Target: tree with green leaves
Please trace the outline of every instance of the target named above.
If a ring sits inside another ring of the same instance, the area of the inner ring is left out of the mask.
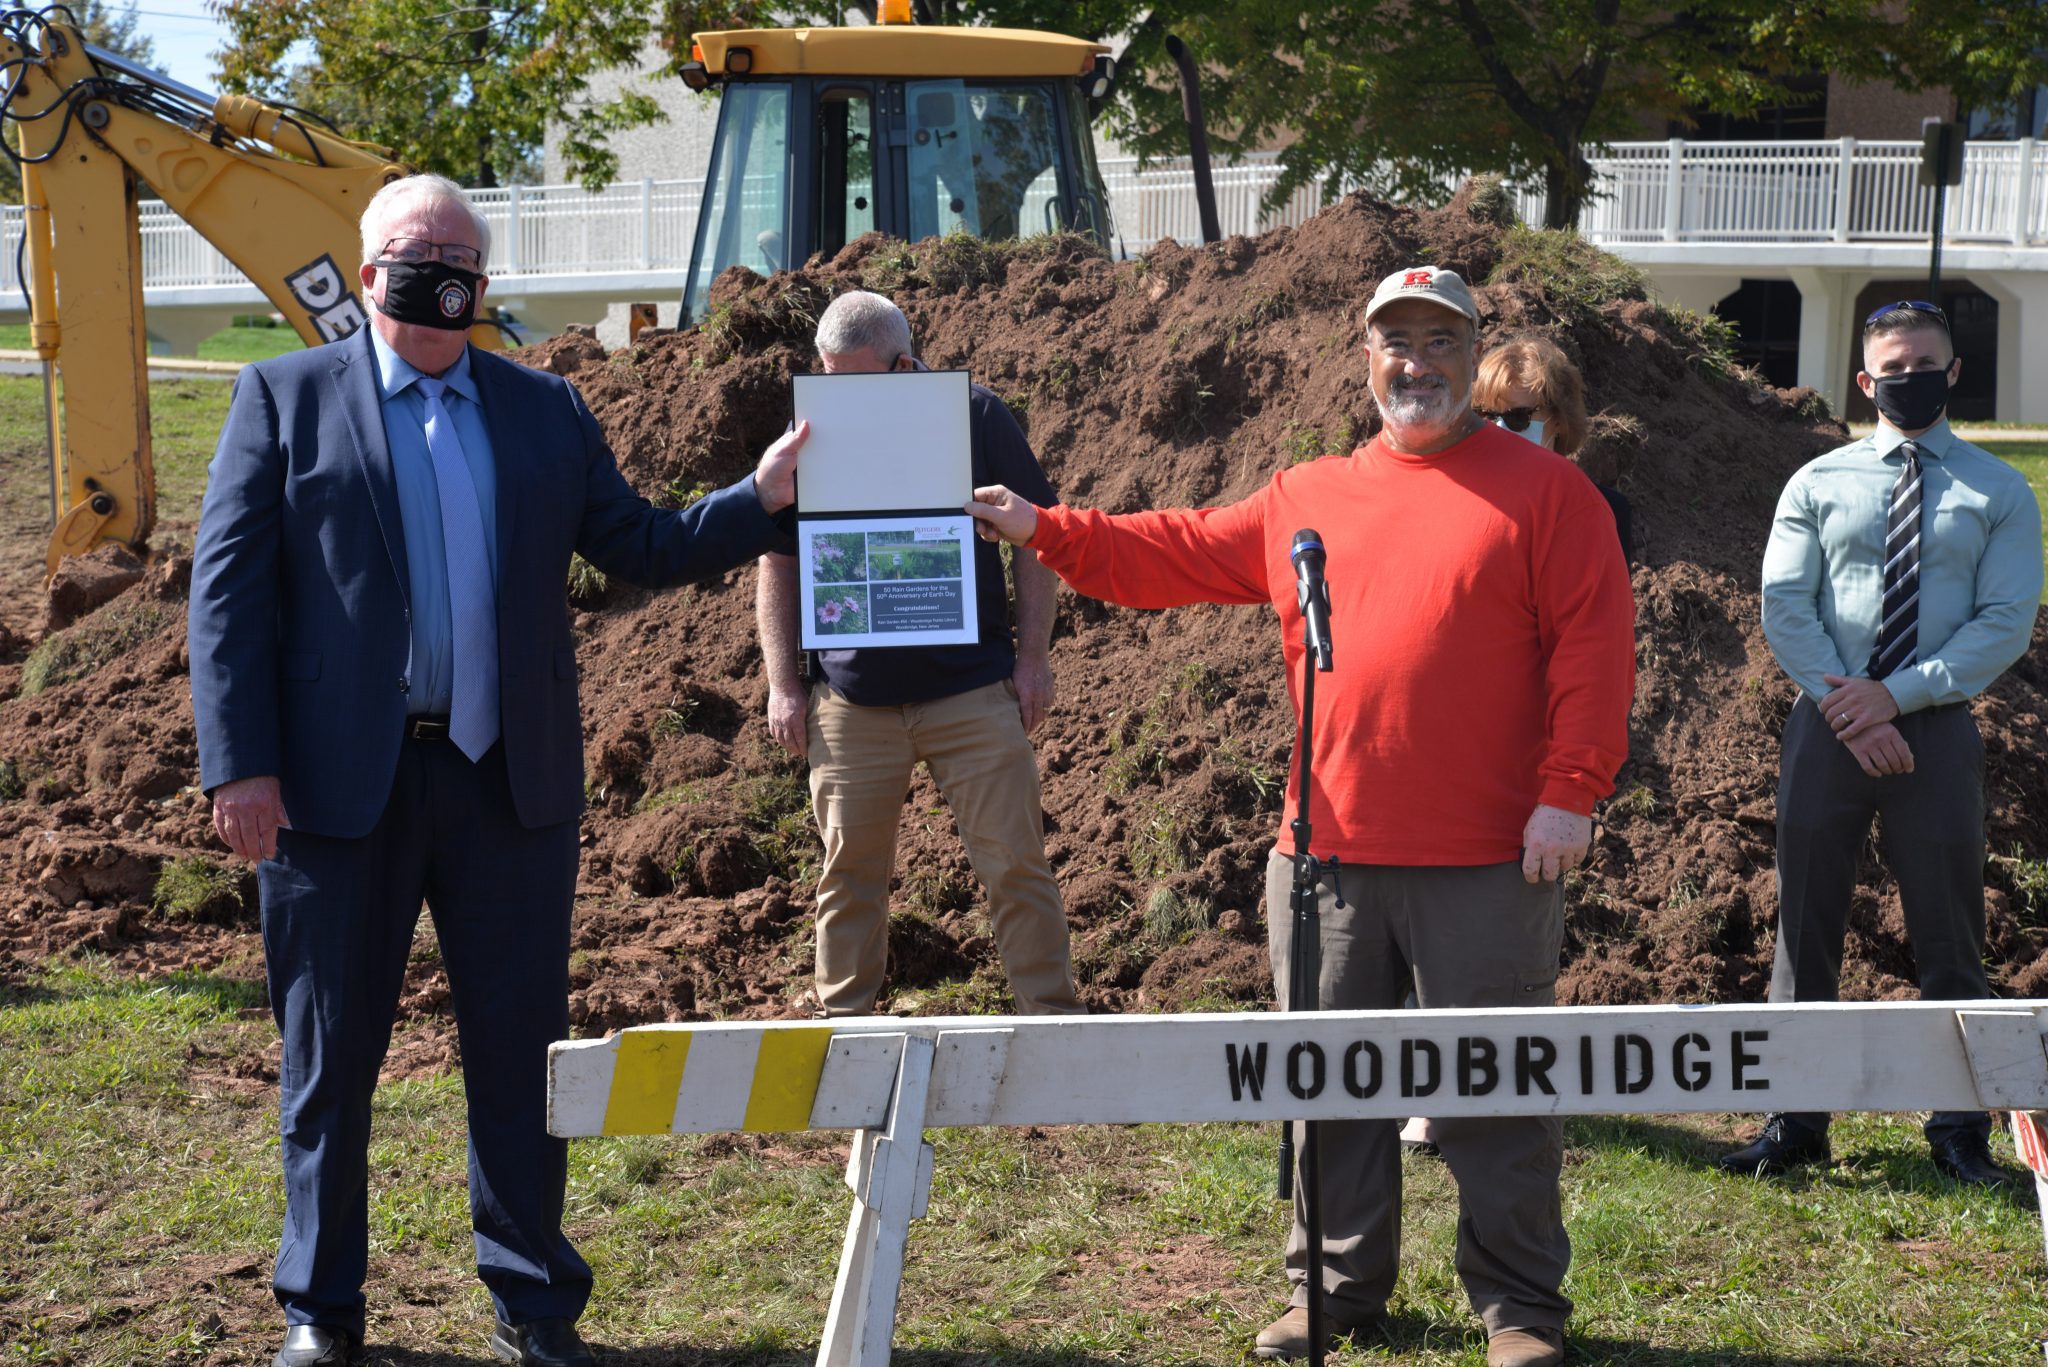
[[[400,159],[473,186],[491,187],[532,166],[551,120],[562,126],[562,153],[572,173],[593,189],[615,178],[618,163],[606,140],[614,132],[659,121],[663,116],[653,99],[633,89],[601,102],[589,92],[593,73],[636,62],[654,31],[654,13],[645,0],[251,0],[214,0],[212,7],[229,29],[229,44],[222,57],[222,81],[228,90],[312,110],[328,118],[349,136],[391,147]]]
[[[2048,80],[2048,6],[2037,0],[1573,0],[1165,0],[1154,5],[1134,0],[914,0],[920,21],[1046,28],[1086,37],[1131,36],[1105,130],[1144,158],[1185,154],[1188,136],[1167,37],[1178,36],[1199,60],[1212,145],[1225,156],[1282,145],[1276,203],[1304,184],[1319,184],[1327,198],[1346,182],[1422,199],[1441,199],[1464,173],[1490,171],[1546,188],[1549,226],[1573,224],[1593,187],[1589,153],[1604,142],[1640,136],[1644,123],[1708,112],[1742,115],[1796,97],[1787,83],[1793,77],[1827,72],[1891,81],[1908,90],[1951,88],[1965,106],[1999,102]],[[778,22],[758,0],[668,0],[665,22],[679,49],[693,30]],[[871,0],[845,5],[798,0],[776,8],[782,22],[829,22],[845,8],[872,14]]]

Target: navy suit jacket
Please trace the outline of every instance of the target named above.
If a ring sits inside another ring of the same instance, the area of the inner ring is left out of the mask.
[[[411,637],[406,546],[368,328],[336,343],[256,364],[241,372],[210,472],[194,557],[189,620],[190,671],[203,787],[274,774],[295,830],[337,837],[360,837],[373,829],[392,789],[406,714]],[[574,819],[583,807],[582,734],[566,583],[572,550],[609,575],[653,587],[721,574],[778,543],[749,477],[681,511],[656,510],[626,484],[588,408],[565,380],[472,348],[469,357],[491,438],[497,477],[498,610],[502,741],[515,809],[529,828]]]

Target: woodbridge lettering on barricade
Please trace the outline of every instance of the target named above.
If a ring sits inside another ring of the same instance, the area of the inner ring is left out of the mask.
[[[1450,1040],[1415,1037],[1392,1039],[1358,1038],[1342,1044],[1306,1039],[1284,1044],[1225,1042],[1223,1056],[1225,1078],[1233,1103],[1261,1103],[1276,1084],[1297,1100],[1316,1101],[1332,1087],[1359,1101],[1394,1095],[1405,1101],[1441,1097],[1637,1097],[1661,1086],[1696,1094],[1719,1089],[1730,1093],[1731,1104],[1756,1100],[1735,1095],[1770,1091],[1773,1084],[1764,1071],[1768,1029],[1734,1029],[1722,1032],[1685,1031],[1661,1045],[1635,1032],[1489,1035],[1461,1034]]]

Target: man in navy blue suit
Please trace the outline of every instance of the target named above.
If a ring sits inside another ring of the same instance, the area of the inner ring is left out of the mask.
[[[500,1359],[555,1367],[592,1361],[574,1327],[591,1291],[591,1271],[561,1232],[567,1150],[545,1132],[544,1051],[567,1034],[567,956],[584,782],[576,665],[564,587],[572,551],[608,573],[651,586],[716,576],[780,544],[772,515],[792,504],[800,430],[775,443],[750,476],[681,512],[654,510],[623,479],[593,417],[567,382],[467,346],[467,329],[484,290],[489,229],[450,180],[422,175],[389,184],[364,209],[362,277],[371,325],[333,344],[249,367],[240,377],[211,471],[195,554],[188,635],[202,773],[221,838],[258,866],[269,995],[282,1034],[281,1127],[287,1210],[273,1285],[289,1327],[275,1367],[354,1362],[364,1333],[369,1113],[422,900],[432,910],[459,1031],[469,1116],[469,1183],[478,1271],[497,1309],[490,1345]]]

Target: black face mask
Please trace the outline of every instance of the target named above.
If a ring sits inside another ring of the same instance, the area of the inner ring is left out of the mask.
[[[395,262],[382,265],[386,273],[385,299],[377,305],[381,312],[398,322],[457,332],[468,329],[474,321],[477,304],[477,285],[481,278],[479,273],[460,269],[439,260],[416,262]]]
[[[1948,371],[1916,371],[1876,378],[1874,382],[1873,402],[1880,413],[1894,426],[1905,431],[1917,431],[1931,426],[1941,417],[1949,398]]]

